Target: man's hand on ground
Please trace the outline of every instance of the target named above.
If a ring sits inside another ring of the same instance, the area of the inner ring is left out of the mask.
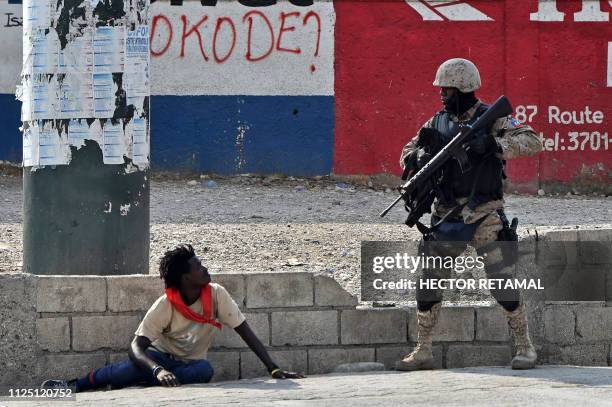
[[[272,378],[279,379],[301,379],[306,377],[306,376],[300,373],[292,372],[285,371],[281,369],[275,369],[271,374]]]
[[[169,387],[173,387],[180,386],[180,384],[178,380],[175,375],[171,372],[164,369],[163,369],[158,372],[156,377],[162,386]]]

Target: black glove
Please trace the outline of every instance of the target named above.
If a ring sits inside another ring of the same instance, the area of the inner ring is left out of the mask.
[[[416,161],[418,168],[422,168],[432,159],[432,155],[428,153],[425,149],[419,148],[416,152]]]
[[[417,146],[420,147],[427,147],[429,151],[438,152],[444,145],[444,137],[439,131],[434,128],[425,127],[420,130],[418,135],[419,139]]]
[[[473,139],[468,142],[467,145],[471,151],[477,154],[481,155],[498,151],[499,147],[494,137],[489,133],[481,133],[475,134]]]

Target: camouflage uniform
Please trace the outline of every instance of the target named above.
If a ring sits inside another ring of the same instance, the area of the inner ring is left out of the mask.
[[[459,239],[471,239],[469,244],[477,250],[480,256],[484,255],[485,271],[489,277],[506,277],[508,271],[503,252],[499,246],[487,244],[498,240],[498,234],[504,227],[497,211],[503,208],[503,189],[499,179],[496,185],[497,192],[488,198],[482,197],[484,201],[476,200],[476,206],[472,209],[465,205],[459,215],[457,220],[445,222],[439,227],[446,226],[448,231],[457,226],[461,229],[469,231],[469,234],[455,235],[452,240],[457,243],[449,246],[445,244],[435,245],[431,249],[435,251],[460,250],[467,242]],[[396,370],[415,370],[432,369],[435,365],[432,351],[433,331],[440,313],[442,296],[440,290],[417,289],[417,344],[412,352],[396,363]],[[490,290],[492,294],[500,304],[512,330],[517,351],[511,362],[512,369],[530,369],[534,367],[538,356],[530,339],[525,304],[520,303],[518,290]],[[506,116],[495,121],[490,131],[497,144],[498,158],[503,161],[517,157],[532,155],[541,151],[540,141],[531,127],[523,124],[511,116]],[[471,61],[460,58],[453,58],[442,63],[438,69],[433,85],[441,88],[445,103],[449,102],[447,89],[454,89],[466,95],[475,91],[481,87],[480,75],[476,66]],[[451,113],[445,119],[461,124],[469,121],[474,118],[482,104],[477,99],[475,104],[459,117]],[[417,153],[418,135],[404,147],[399,163],[404,168],[409,157],[412,162]],[[434,269],[424,269],[422,279],[445,278],[450,271]],[[434,202],[433,214],[441,218],[452,209],[443,205],[437,198]],[[457,196],[453,193],[456,204],[465,204],[469,196]],[[424,124],[423,128],[434,128],[434,117]],[[464,194],[465,189],[458,189],[460,195]],[[467,179],[463,178],[459,181],[462,185]],[[439,239],[446,237],[442,232]],[[461,253],[454,253],[455,257]]]
[[[510,115],[496,120],[491,128],[491,132],[501,149],[502,153],[498,153],[498,157],[504,160],[508,160],[516,157],[533,155],[541,151],[541,143],[534,130],[529,126],[521,123]],[[497,234],[502,228],[502,223],[496,211],[503,208],[503,200],[495,200],[481,204],[472,210],[466,206],[462,210],[461,217],[466,224],[471,224],[488,215],[496,214],[483,221],[476,231],[471,245],[477,248],[485,244],[497,240]],[[462,123],[470,121],[481,104],[480,100],[471,108],[459,117],[450,113],[450,119],[457,123]],[[404,169],[406,157],[417,150],[418,135],[403,147],[400,164]],[[436,200],[434,207],[433,214],[441,217],[453,208],[443,206]],[[421,128],[432,128],[433,117],[424,124]],[[461,205],[467,201],[467,197],[458,197],[457,202]]]

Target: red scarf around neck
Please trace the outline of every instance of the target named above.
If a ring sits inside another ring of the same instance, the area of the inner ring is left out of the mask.
[[[201,288],[200,297],[203,309],[203,316],[194,311],[185,304],[178,289],[174,288],[167,288],[165,291],[167,298],[177,311],[181,313],[186,318],[201,323],[207,323],[212,325],[221,330],[222,325],[211,318],[213,305],[212,292],[212,288],[210,284],[207,284]]]

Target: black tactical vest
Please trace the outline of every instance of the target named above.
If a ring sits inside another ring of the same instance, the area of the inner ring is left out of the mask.
[[[442,176],[440,184],[440,203],[450,206],[457,205],[456,198],[469,197],[474,187],[474,193],[468,205],[472,209],[481,204],[493,200],[503,199],[503,181],[505,177],[504,168],[505,162],[498,158],[493,154],[486,157],[469,151],[468,156],[471,168],[463,173],[457,161],[453,159],[449,160],[442,169]],[[459,125],[451,120],[448,112],[442,111],[434,116],[432,125],[442,136],[442,145],[446,145],[459,131]],[[471,125],[487,110],[488,106],[481,103],[473,118],[466,123]]]

